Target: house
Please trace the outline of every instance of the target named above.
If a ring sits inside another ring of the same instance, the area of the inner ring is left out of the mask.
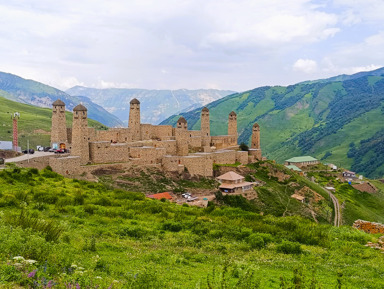
[[[12,141],[0,141],[0,150],[13,150],[13,146]]]
[[[356,173],[351,171],[344,171],[342,174],[344,178],[356,178]]]
[[[252,190],[253,187],[253,183],[244,181],[245,179],[244,177],[232,171],[230,171],[216,178],[221,184],[220,184],[219,188],[222,192],[229,193],[239,193],[247,191]]]
[[[291,197],[301,202],[302,203],[306,202],[305,201],[305,197],[297,194],[293,194],[292,196],[291,194]]]
[[[172,200],[173,199],[169,192],[162,192],[164,193],[159,193],[146,196],[149,198],[161,200],[162,199]]]
[[[286,166],[293,165],[299,168],[306,167],[306,166],[315,165],[319,164],[319,160],[310,156],[302,156],[298,157],[294,157],[284,161]]]

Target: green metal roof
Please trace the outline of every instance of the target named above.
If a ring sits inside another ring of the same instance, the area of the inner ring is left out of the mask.
[[[287,165],[284,167],[288,167],[286,168],[299,172],[303,171],[301,169],[294,165]]]
[[[301,156],[299,157],[294,157],[290,159],[286,160],[286,162],[298,163],[302,162],[317,161],[318,161],[317,159],[310,156]]]

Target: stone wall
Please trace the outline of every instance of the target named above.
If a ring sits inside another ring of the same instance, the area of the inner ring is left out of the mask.
[[[236,162],[238,162],[242,164],[248,164],[248,152],[246,151],[236,151]]]
[[[384,234],[384,225],[379,223],[372,222],[360,220],[356,220],[353,224],[353,228],[354,228],[358,229],[367,233],[375,234],[380,233],[380,234]]]
[[[166,155],[166,149],[164,148],[158,148],[146,146],[142,146],[144,147],[131,147],[130,150],[130,157],[136,159],[140,159],[140,161],[136,161],[136,162],[144,165],[145,164],[157,164],[161,163],[161,161],[164,155]]]
[[[231,136],[224,135],[220,136],[212,136],[211,139],[211,144],[218,149],[222,149],[230,147],[235,145],[236,143],[236,138],[235,136]]]
[[[54,171],[64,176],[73,176],[77,175],[81,173],[80,162],[81,160],[79,156],[67,156],[69,157],[55,158],[53,157],[49,158],[49,165],[52,167],[53,171]]]
[[[168,140],[174,136],[174,130],[172,126],[168,125],[158,125],[152,127],[152,138],[162,140]]]
[[[141,140],[147,140],[152,139],[153,133],[152,131],[154,126],[153,126],[150,124],[141,124]]]
[[[192,176],[197,175],[207,177],[212,177],[213,175],[213,163],[212,158],[210,154],[205,155],[199,154],[201,155],[195,154],[194,155],[186,156],[181,158],[181,162]]]
[[[103,142],[93,142],[89,143],[90,159],[91,163],[102,163],[121,162],[125,162],[129,161],[129,148],[127,144],[122,143],[116,144],[111,144],[108,140]]]
[[[236,161],[236,151],[232,150],[225,150],[221,151],[217,151],[213,153],[212,154],[213,163],[220,164],[234,164]]]
[[[170,140],[158,141],[154,140],[153,142],[153,146],[156,147],[161,148],[165,148],[166,150],[166,154],[169,155],[175,155],[177,154],[176,141],[177,140]]]

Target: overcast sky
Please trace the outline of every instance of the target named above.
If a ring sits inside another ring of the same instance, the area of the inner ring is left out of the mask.
[[[370,70],[384,66],[384,0],[346,0],[324,1],[286,0],[113,0],[106,1],[90,0],[24,0],[0,0],[0,70],[39,81],[64,90],[75,85],[103,88],[111,87],[146,88],[150,89],[213,88],[242,91],[265,85],[287,85],[306,80],[329,77],[344,73],[350,74],[364,70]]]

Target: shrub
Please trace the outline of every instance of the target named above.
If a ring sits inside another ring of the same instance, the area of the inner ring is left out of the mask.
[[[260,235],[256,234],[251,234],[247,239],[247,243],[249,244],[252,249],[259,249],[264,247],[265,245],[263,238]]]
[[[302,253],[302,249],[300,243],[283,240],[281,244],[277,245],[277,251],[286,254],[300,254]]]
[[[182,230],[183,228],[182,224],[181,224],[177,222],[168,221],[164,223],[163,222],[162,229],[165,230],[173,232],[178,232]]]

